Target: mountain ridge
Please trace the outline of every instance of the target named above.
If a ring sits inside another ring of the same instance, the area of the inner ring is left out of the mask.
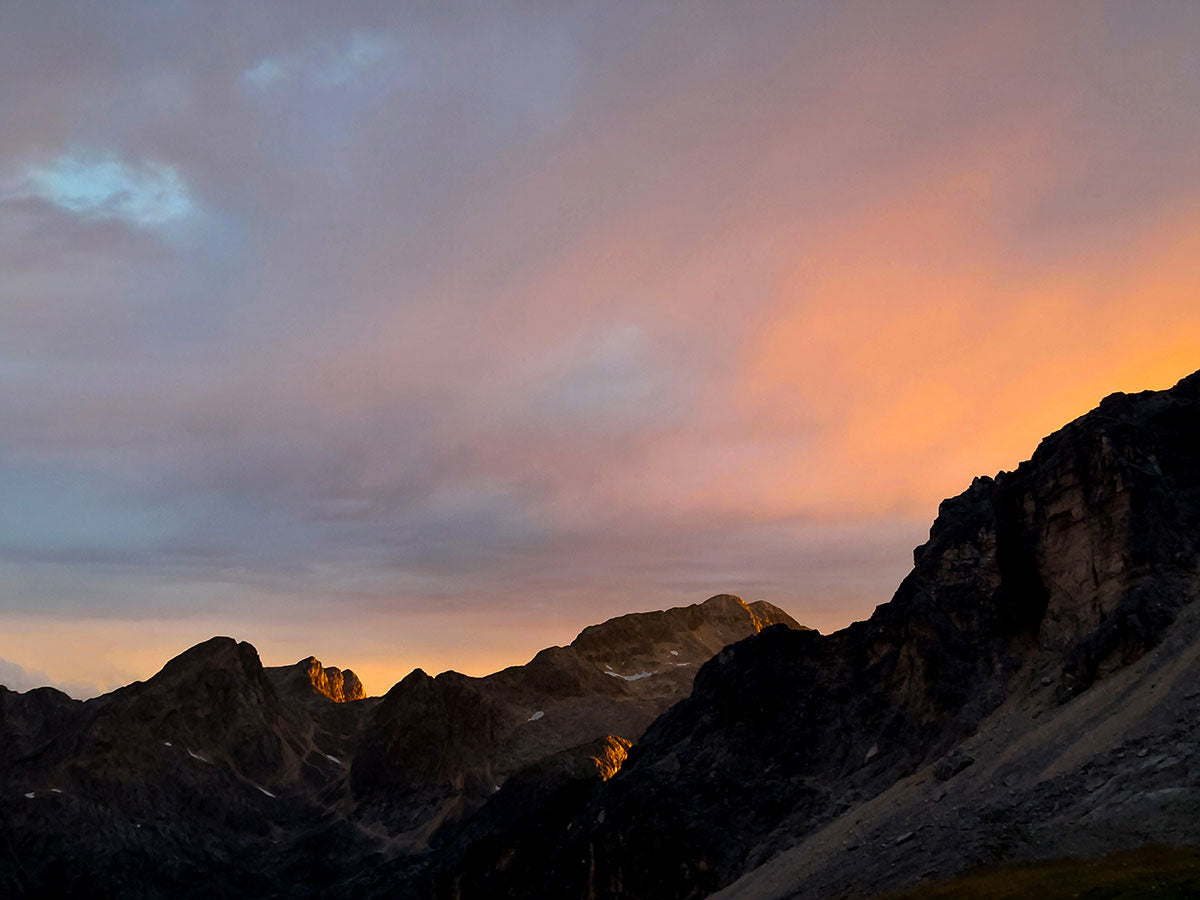
[[[614,900],[852,898],[904,888],[990,862],[1105,853],[1146,845],[1200,842],[1200,623],[1200,372],[1167,390],[1113,395],[1048,437],[1014,470],[979,479],[945,501],[893,597],[865,620],[828,635],[801,628],[778,608],[721,594],[695,606],[623,616],[583,629],[574,641],[482,678],[414,670],[382,696],[337,702],[329,673],[337,670],[310,659],[266,670],[250,645],[219,637],[184,652],[154,677],[83,704],[52,691],[0,694],[0,726],[8,744],[0,761],[0,893],[15,896],[187,896],[202,882],[207,896],[415,897],[451,900],[580,896]]]
[[[621,616],[587,629],[586,653],[569,646],[546,648],[527,663],[476,679],[449,670],[433,678],[416,669],[381,697],[365,698],[357,676],[309,657],[289,666],[264,667],[254,647],[229,637],[212,637],[174,656],[153,676],[84,702],[47,687],[22,693],[0,690],[0,824],[9,841],[0,852],[0,894],[7,896],[188,896],[192,884],[206,883],[208,896],[266,896],[292,881],[331,889],[361,860],[427,851],[452,839],[511,777],[500,809],[511,809],[512,797],[574,795],[594,778],[603,781],[620,769],[630,745],[659,712],[687,691],[698,664],[726,643],[757,631],[766,618],[793,621],[779,609],[720,595],[693,607]],[[137,872],[125,868],[131,858],[141,859]]]

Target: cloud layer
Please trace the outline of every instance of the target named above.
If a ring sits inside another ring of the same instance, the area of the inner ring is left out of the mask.
[[[279,661],[338,652],[378,691],[413,665],[477,670],[512,661],[605,616],[732,591],[773,600],[824,629],[841,625],[888,598],[943,496],[1028,455],[1040,437],[1113,391],[1165,386],[1200,365],[1200,103],[1199,9],[1167,3],[1127,7],[798,5],[493,4],[466,12],[415,5],[284,3],[213,14],[207,4],[26,4],[4,11],[0,39],[0,523],[0,652],[66,678],[100,682],[146,669],[210,626],[271,646]],[[57,643],[103,635],[116,647],[105,671],[57,662]]]

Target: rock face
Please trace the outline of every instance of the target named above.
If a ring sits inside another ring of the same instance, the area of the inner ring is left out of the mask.
[[[313,691],[327,698],[339,703],[365,699],[366,695],[361,681],[351,669],[342,670],[336,667],[326,667],[315,657],[311,656],[291,666],[273,667],[266,670],[274,683],[281,689],[304,692]]]
[[[942,504],[927,543],[915,551],[913,571],[871,618],[830,636],[773,628],[723,651],[699,671],[692,694],[651,726],[625,767],[574,821],[576,833],[549,858],[554,888],[564,896],[704,897],[845,816],[861,816],[871,800],[937,762],[964,742],[1006,720],[1011,705],[1052,709],[1085,701],[1101,679],[1113,679],[1174,633],[1179,653],[1191,636],[1171,627],[1200,592],[1200,374],[1169,391],[1108,397],[1098,408],[1047,439],[1017,471],[975,481],[965,493]],[[866,893],[894,885],[895,871],[865,883],[863,869],[829,863],[841,876],[808,893],[799,881],[789,887],[798,897]],[[1111,846],[1140,841],[1136,828],[1105,836]],[[1175,778],[1170,787],[1196,808],[1195,787]],[[1144,696],[1115,706],[1138,710],[1154,705]],[[1054,731],[1050,731],[1039,760],[1054,759]],[[940,767],[949,779],[968,753]],[[1181,695],[1163,715],[1173,720],[1185,703]],[[1154,738],[1173,747],[1182,731]],[[904,853],[914,857],[918,841],[906,839]],[[966,772],[993,770],[978,764]]]

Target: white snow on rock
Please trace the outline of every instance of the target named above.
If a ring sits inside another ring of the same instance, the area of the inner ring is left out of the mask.
[[[338,765],[343,765],[340,759],[334,756],[329,754],[325,754],[326,758],[332,762]]]
[[[689,663],[676,663],[675,666],[678,667],[685,667],[689,665]]]
[[[670,653],[673,656],[679,656],[679,651],[677,650],[671,650]]]
[[[540,719],[544,717],[544,711],[540,710],[535,712],[529,717],[528,721],[532,722]]]
[[[57,788],[53,788],[52,787],[51,792],[57,794],[62,794],[63,792],[61,789]]]
[[[256,788],[262,793],[267,796],[272,798],[276,798],[275,794],[264,788],[256,785]]]
[[[163,744],[167,747],[172,747],[173,745],[172,743],[168,741],[164,741]]]
[[[36,796],[35,792],[28,792],[23,795],[28,799],[32,799]]]
[[[610,671],[605,673],[605,674],[621,678],[627,681],[633,681],[645,678],[650,677],[654,674],[646,671],[632,675],[625,675],[615,672]]]
[[[605,669],[609,670],[610,674],[612,669],[611,665],[607,664],[605,664]]]
[[[203,756],[194,752],[190,748],[187,751],[190,757],[198,760],[211,765],[211,762]]]

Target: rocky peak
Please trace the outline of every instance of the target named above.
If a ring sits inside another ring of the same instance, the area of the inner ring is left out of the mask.
[[[276,692],[266,676],[257,652],[251,644],[228,637],[218,636],[197,644],[167,662],[159,672],[145,682],[136,682],[96,701],[105,707],[112,698],[137,698],[142,702],[149,702],[149,698],[170,698],[173,703],[228,709],[244,705],[260,707],[277,703]]]
[[[307,693],[314,692],[338,703],[365,699],[366,695],[361,681],[352,670],[323,665],[316,657],[310,656],[291,666],[271,667],[266,671],[280,688]]]
[[[794,619],[781,609],[762,600],[750,605],[734,594],[718,594],[699,604],[660,611],[627,614],[584,629],[568,648],[603,671],[619,675],[632,682],[643,676],[667,674],[674,668],[697,667],[727,645],[757,633],[771,624],[784,624],[793,628],[803,628]],[[648,684],[639,686],[642,690],[656,684],[647,678]]]

